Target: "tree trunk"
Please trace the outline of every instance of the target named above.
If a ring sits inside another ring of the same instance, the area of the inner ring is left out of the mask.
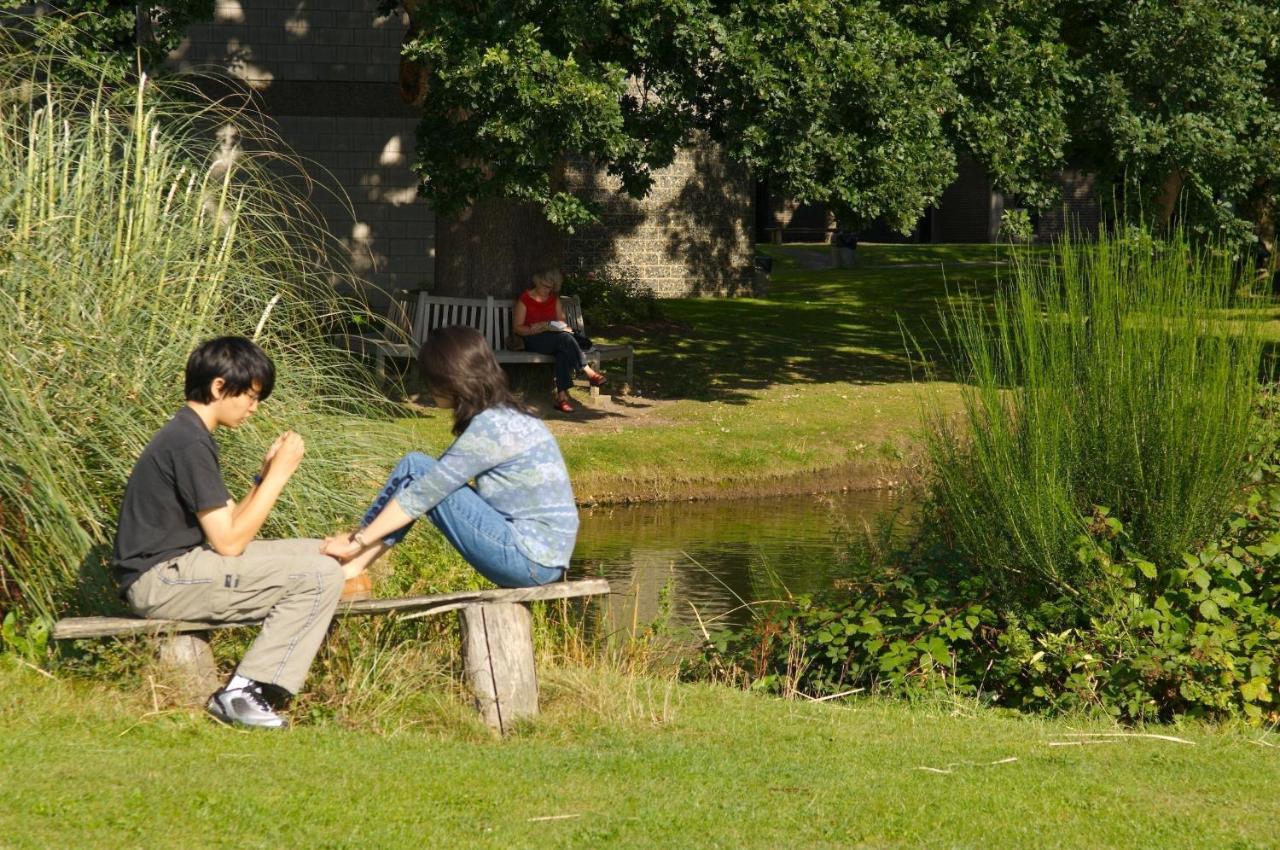
[[[485,198],[458,215],[437,218],[434,294],[443,296],[512,298],[529,285],[532,274],[542,268],[561,265],[564,253],[563,238],[535,206],[502,199]]]
[[[1256,236],[1264,249],[1274,260],[1277,232],[1275,187],[1269,179],[1258,178],[1243,208],[1244,216],[1253,223]]]
[[[1154,223],[1158,231],[1167,233],[1170,229],[1185,180],[1185,176],[1181,169],[1175,167],[1165,179],[1156,200],[1155,219]]]

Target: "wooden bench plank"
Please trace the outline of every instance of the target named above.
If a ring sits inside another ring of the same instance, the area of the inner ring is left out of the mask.
[[[558,582],[533,588],[496,589],[454,592],[429,596],[363,600],[339,605],[336,616],[366,616],[389,613],[414,613],[419,617],[462,609],[476,604],[509,603],[578,597],[610,593],[609,583],[603,579],[585,579],[576,581]],[[83,617],[62,619],[54,625],[52,636],[56,639],[92,638],[136,634],[173,634],[257,625],[260,620],[226,623],[149,619],[130,617]]]

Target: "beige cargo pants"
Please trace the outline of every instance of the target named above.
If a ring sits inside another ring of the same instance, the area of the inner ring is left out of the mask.
[[[344,580],[339,562],[320,553],[321,540],[315,539],[252,541],[240,556],[228,557],[202,547],[152,567],[132,583],[126,595],[136,614],[150,618],[221,622],[263,621],[262,630],[237,667],[238,674],[259,682],[274,684],[295,694],[300,690],[337,607]]]

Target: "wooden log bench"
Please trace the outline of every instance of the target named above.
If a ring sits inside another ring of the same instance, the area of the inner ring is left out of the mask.
[[[390,614],[408,617],[421,617],[458,610],[463,646],[464,672],[476,705],[487,725],[505,735],[517,720],[538,714],[538,690],[534,665],[531,616],[527,602],[609,594],[609,583],[602,578],[552,583],[541,587],[453,592],[429,596],[363,600],[340,604],[335,616],[348,617]],[[53,628],[53,638],[63,640],[100,638],[127,635],[159,635],[161,661],[179,670],[194,680],[217,683],[218,675],[208,639],[212,630],[261,624],[257,621],[227,623],[96,616],[60,619]]]

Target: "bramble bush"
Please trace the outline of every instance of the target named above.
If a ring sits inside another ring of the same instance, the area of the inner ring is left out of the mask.
[[[641,324],[663,320],[662,308],[652,289],[637,279],[616,270],[605,270],[600,272],[590,271],[566,273],[561,294],[578,296],[582,307],[586,324],[590,330],[623,324]]]
[[[1232,515],[1220,538],[1175,562],[1157,564],[1133,550],[1125,526],[1100,507],[1093,516],[1089,533],[1080,538],[1078,556],[1114,580],[1120,591],[1106,606],[1088,614],[1073,596],[1057,596],[1025,609],[1002,605],[998,592],[981,574],[964,575],[966,564],[943,557],[941,547],[933,547],[932,560],[917,570],[860,581],[823,600],[803,598],[772,610],[745,630],[718,635],[708,652],[722,665],[727,658],[737,675],[763,691],[830,695],[860,687],[902,695],[939,688],[996,705],[1037,712],[1098,709],[1126,722],[1165,721],[1186,716],[1217,718],[1240,715],[1256,723],[1280,718],[1280,488],[1274,481],[1255,490]]]

